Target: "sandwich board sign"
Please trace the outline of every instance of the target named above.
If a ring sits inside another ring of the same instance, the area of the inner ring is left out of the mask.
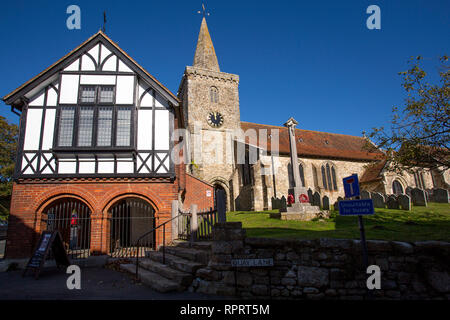
[[[34,275],[36,280],[38,278],[46,259],[51,251],[58,267],[58,268],[63,265],[65,266],[69,266],[70,262],[67,256],[61,236],[59,232],[57,230],[53,231],[44,231],[41,236],[37,245],[22,275],[25,276],[28,270],[34,271]]]

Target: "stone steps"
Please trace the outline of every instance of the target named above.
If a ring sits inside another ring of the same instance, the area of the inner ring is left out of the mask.
[[[187,248],[191,248],[199,250],[210,251],[212,243],[213,242],[205,241],[201,241],[190,243],[189,241],[179,240],[174,240],[173,243],[174,246],[178,247]]]
[[[185,287],[189,286],[192,282],[193,278],[194,278],[192,274],[180,271],[172,268],[168,265],[165,265],[156,261],[152,260],[148,258],[144,258],[139,261],[140,267],[152,272],[157,273],[170,280],[174,281],[179,284]]]
[[[165,249],[165,253],[180,257],[194,262],[198,262],[206,265],[208,263],[210,256],[210,252],[205,250],[201,250],[193,248],[186,247],[172,246],[166,246]],[[162,252],[163,248],[161,247],[158,251]]]
[[[150,251],[146,252],[146,257],[139,259],[139,266],[138,275],[140,280],[146,285],[160,292],[183,291],[191,285],[197,270],[204,267],[208,264],[211,253],[211,242],[200,242],[190,243],[186,241],[174,241],[174,246],[165,246],[165,264],[162,263],[163,259],[162,247],[157,251]],[[122,264],[121,269],[134,274],[136,270],[136,264]]]
[[[187,259],[170,254],[166,253],[165,256],[165,263],[171,267],[177,270],[188,273],[194,274],[200,268],[204,266],[204,264],[188,260]],[[163,259],[163,255],[162,252],[156,251],[147,251],[147,257],[154,261],[162,263]]]
[[[160,275],[160,274],[149,271],[143,268],[139,268],[138,275],[139,280],[146,285],[159,292],[165,293],[175,291],[184,291],[185,287],[174,281],[168,279]],[[123,270],[131,273],[135,273],[136,268],[135,264],[121,264],[120,267]]]

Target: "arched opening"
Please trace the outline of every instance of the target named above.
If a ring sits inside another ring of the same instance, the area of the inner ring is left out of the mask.
[[[155,213],[153,207],[145,200],[135,197],[128,197],[117,201],[109,210],[109,232],[110,254],[113,257],[135,257],[137,252],[137,242],[141,236],[155,227]],[[139,255],[144,257],[146,250],[151,250],[155,248],[155,234],[154,232],[142,238],[139,242]]]
[[[71,260],[78,259],[87,258],[90,253],[91,225],[91,210],[83,201],[73,198],[65,197],[56,200],[51,203],[43,210],[42,217],[42,229],[48,231],[58,230],[61,235],[67,254]]]
[[[401,184],[398,180],[394,180],[392,185],[393,193],[393,194],[400,195],[398,194],[403,194],[404,192],[403,193],[403,188]]]
[[[214,186],[214,191],[215,195],[214,200],[214,204],[215,208],[217,208],[217,204],[218,192],[219,190],[223,190],[225,197],[225,201],[226,211],[228,211],[227,198],[227,193],[225,189],[222,184],[218,183],[215,183]]]

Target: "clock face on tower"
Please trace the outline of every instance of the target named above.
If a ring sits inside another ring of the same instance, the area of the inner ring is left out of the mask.
[[[208,124],[213,127],[220,127],[223,123],[224,120],[222,115],[218,112],[210,112],[208,115],[207,120]]]

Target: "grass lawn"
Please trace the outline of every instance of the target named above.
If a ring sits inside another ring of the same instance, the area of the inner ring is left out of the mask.
[[[386,209],[375,209],[376,213],[370,216],[363,216],[367,239],[400,240],[406,241],[437,240],[450,241],[450,204],[429,203],[427,207],[415,207],[410,211]],[[310,221],[306,222],[296,221],[285,221],[270,218],[269,213],[274,211],[251,212],[247,211],[227,212],[227,221],[241,221],[249,237],[288,238],[301,238],[305,239],[320,238],[350,238],[359,239],[360,235],[357,216],[340,216],[336,211],[332,211],[331,218],[325,221]]]

